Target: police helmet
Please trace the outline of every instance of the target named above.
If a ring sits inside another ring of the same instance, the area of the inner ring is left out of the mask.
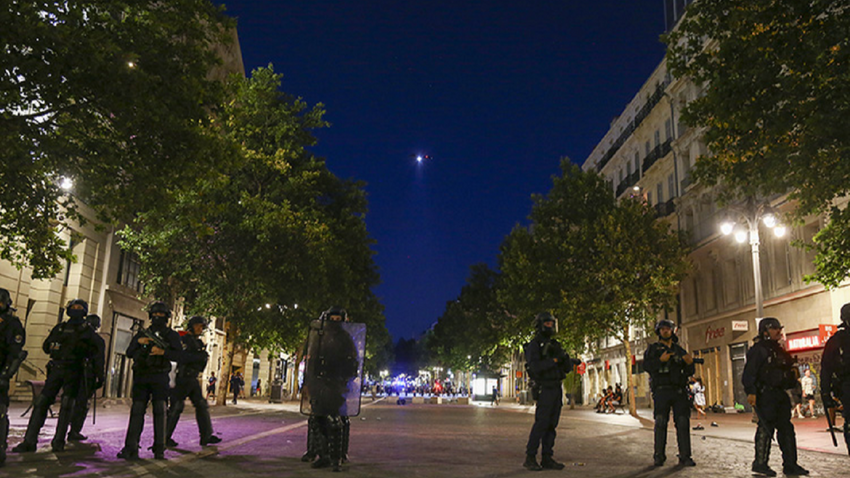
[[[101,325],[101,319],[99,315],[95,314],[91,314],[91,315],[86,316],[86,322],[95,330],[99,329]]]
[[[778,319],[773,317],[767,317],[760,320],[758,327],[758,333],[760,337],[764,337],[768,330],[769,329],[782,329],[783,327]]]
[[[151,303],[148,309],[149,316],[159,315],[163,315],[167,319],[171,317],[171,311],[169,307],[165,303],[161,301],[156,301]]]
[[[194,326],[196,324],[201,324],[206,328],[208,324],[208,323],[207,319],[201,316],[195,315],[190,318],[187,325],[187,329],[191,330]]]
[[[77,298],[72,300],[67,303],[66,307],[66,311],[70,317],[71,315],[72,306],[77,305],[81,305],[83,312],[80,316],[84,316],[88,314],[88,305],[86,301],[82,299]]]
[[[840,316],[841,320],[845,326],[850,326],[850,303],[846,303],[841,309]]]
[[[322,315],[322,320],[329,320],[331,316],[340,316],[342,319],[342,321],[347,321],[348,319],[347,311],[343,308],[338,306],[332,306],[326,311]]]
[[[547,312],[539,312],[535,317],[534,325],[536,330],[541,331],[544,327],[543,323],[551,321],[557,324],[557,320],[555,318],[551,313]]]
[[[657,322],[655,326],[655,332],[660,338],[661,334],[661,327],[669,327],[673,333],[676,327],[675,324],[672,320],[666,319],[662,319]]]
[[[3,288],[0,288],[0,311],[5,311],[12,308],[12,300],[9,291]]]

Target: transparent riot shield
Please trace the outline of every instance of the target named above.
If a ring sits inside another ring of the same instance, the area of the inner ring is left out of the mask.
[[[366,325],[361,323],[322,321],[312,321],[308,335],[305,357],[306,366],[302,388],[301,413],[306,415],[321,416],[337,415],[342,416],[357,416],[360,411],[362,376],[366,337]]]

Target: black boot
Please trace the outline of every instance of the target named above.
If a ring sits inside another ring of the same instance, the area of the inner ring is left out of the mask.
[[[167,409],[166,428],[166,446],[175,447],[178,445],[172,438],[174,432],[185,405],[183,400],[177,400],[172,398],[171,406]]]
[[[20,453],[32,452],[36,451],[39,432],[45,421],[51,401],[41,394],[35,400],[30,418],[25,435],[24,440],[19,444],[13,448],[13,452]]]
[[[527,454],[524,462],[523,467],[531,471],[539,471],[543,470],[543,469],[536,459],[536,455]]]
[[[752,472],[764,475],[764,476],[773,477],[777,476],[777,473],[773,470],[766,464],[758,464],[754,462],[752,466]]]
[[[328,442],[329,426],[327,422],[327,417],[314,417],[316,424],[315,442],[314,443],[317,459],[311,463],[311,468],[324,468],[329,466],[332,464],[329,455],[329,446]]]
[[[350,421],[349,417],[342,417],[343,426],[342,445],[342,450],[341,459],[342,463],[346,463],[349,461],[348,454],[349,445],[350,427]]]
[[[797,476],[800,475],[809,475],[808,471],[798,465],[797,461],[798,457],[798,452],[796,442],[796,435],[793,426],[789,423],[782,425],[777,434],[777,440],[781,450],[783,459],[783,471],[785,475]]]
[[[789,466],[783,466],[783,474],[790,476],[802,476],[809,475],[809,471],[803,468],[798,464],[794,464]]]
[[[165,445],[167,428],[167,408],[165,400],[155,400],[153,403],[153,419],[154,443],[152,447],[155,459],[165,460],[164,452],[166,447]]]
[[[8,409],[5,404],[0,403],[0,467],[4,466],[6,459],[7,440],[9,429]]]
[[[62,397],[59,415],[57,423],[54,437],[51,443],[53,453],[54,452],[63,452],[65,447],[65,441],[67,433],[73,414],[75,402],[75,397],[66,395]]]
[[[196,421],[199,427],[200,441],[201,446],[205,446],[219,443],[222,441],[221,438],[214,435],[212,426],[211,419],[206,401],[203,401],[195,404],[195,409]]]
[[[76,400],[70,424],[70,430],[67,437],[67,441],[82,441],[87,439],[87,437],[81,434],[89,409],[88,397],[84,397],[78,396]]]
[[[72,431],[68,433],[67,441],[83,441],[87,440],[87,436],[83,435],[78,432]]]
[[[144,424],[144,420],[147,403],[145,400],[138,400],[133,402],[131,409],[130,418],[125,439],[125,444],[122,450],[118,453],[117,457],[128,460],[135,460],[139,459],[139,443]]]
[[[328,454],[334,471],[337,472],[341,471],[341,466],[343,438],[343,425],[341,417],[336,416],[334,417],[330,417],[330,421],[328,437]]]
[[[307,435],[307,451],[302,455],[301,460],[303,462],[311,462],[315,460],[318,454],[318,450],[317,441],[318,437],[321,433],[320,426],[316,417],[311,416],[308,420]]]
[[[561,470],[565,468],[565,465],[554,460],[551,455],[543,455],[540,464],[543,469],[554,470]]]

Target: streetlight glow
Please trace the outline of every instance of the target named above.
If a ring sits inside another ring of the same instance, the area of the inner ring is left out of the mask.
[[[60,188],[66,191],[72,190],[73,186],[73,180],[67,177],[62,177],[59,184]]]
[[[733,232],[734,228],[734,223],[730,221],[725,221],[720,225],[721,233],[725,236],[727,236]]]
[[[738,243],[742,243],[746,242],[748,234],[745,230],[739,230],[735,232],[735,239]]]
[[[780,225],[773,229],[774,233],[776,237],[780,238],[784,237],[787,231],[787,227]]]
[[[136,66],[135,62],[131,61],[128,61],[127,66],[132,69],[133,68],[137,67]]]
[[[776,216],[772,213],[766,213],[762,218],[762,220],[765,226],[769,228],[772,228],[776,226],[777,222]]]

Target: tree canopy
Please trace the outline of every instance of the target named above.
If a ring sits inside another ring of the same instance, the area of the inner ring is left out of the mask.
[[[705,139],[711,153],[697,160],[695,177],[709,186],[723,182],[727,200],[739,197],[760,197],[788,193],[797,206],[794,216],[799,219],[811,214],[827,213],[832,220],[815,238],[817,272],[812,278],[832,288],[850,274],[850,257],[846,252],[846,239],[850,234],[850,211],[835,202],[850,192],[850,139],[843,120],[850,114],[850,11],[846,2],[831,0],[701,0],[692,4],[678,27],[666,37],[670,69],[675,76],[692,79],[703,91],[684,110],[684,121],[705,128]]]
[[[55,231],[72,221],[82,221],[77,209],[78,199],[94,209],[101,220],[128,220],[138,212],[155,207],[175,188],[217,167],[220,157],[216,141],[205,127],[209,106],[219,103],[221,91],[211,72],[220,61],[214,47],[229,44],[232,22],[209,0],[121,1],[114,0],[47,2],[11,0],[0,7],[0,44],[5,45],[0,58],[0,179],[0,257],[19,267],[30,266],[35,278],[55,277],[71,253]],[[73,193],[66,193],[60,186],[63,177],[73,181]]]

